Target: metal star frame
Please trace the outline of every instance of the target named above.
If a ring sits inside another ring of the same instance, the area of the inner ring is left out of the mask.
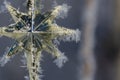
[[[54,62],[59,66],[57,67],[62,67],[63,63],[65,63],[67,60],[63,53],[60,52],[57,47],[54,43],[55,40],[75,40],[79,40],[79,36],[80,31],[79,30],[75,30],[69,29],[62,27],[58,26],[55,22],[55,18],[58,16],[59,12],[63,9],[62,5],[61,5],[54,7],[54,9],[45,13],[41,13],[40,10],[40,5],[36,4],[41,1],[37,0],[27,0],[27,8],[28,12],[26,13],[21,12],[13,7],[7,2],[5,2],[6,7],[10,13],[15,22],[15,23],[10,25],[7,27],[1,27],[0,30],[0,35],[2,36],[6,36],[15,40],[14,44],[8,49],[5,55],[1,58],[0,63],[2,66],[13,56],[18,53],[23,52],[25,53],[25,56],[27,64],[27,68],[29,72],[29,80],[40,80],[41,78],[40,74],[41,74],[40,62],[42,54],[40,53],[43,51],[45,51],[53,55],[56,59]]]

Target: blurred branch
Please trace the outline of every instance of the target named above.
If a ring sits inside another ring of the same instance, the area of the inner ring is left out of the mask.
[[[120,0],[115,0],[114,9],[115,10],[114,13],[113,25],[114,23],[113,27],[114,33],[113,31],[114,35],[114,41],[115,45],[119,48],[119,56],[117,58],[117,67],[116,71],[117,71],[116,79],[114,80],[120,80]]]
[[[94,55],[94,51],[95,37],[95,31],[97,23],[97,16],[98,4],[98,0],[87,0],[87,3],[85,9],[84,17],[85,21],[82,36],[82,43],[81,41],[82,45],[81,48],[79,54],[80,52],[80,58],[79,56],[80,60],[82,57],[82,61],[79,62],[83,64],[79,65],[81,66],[80,71],[80,75],[81,75],[79,79],[80,80],[94,80],[94,77],[96,69],[96,63]]]

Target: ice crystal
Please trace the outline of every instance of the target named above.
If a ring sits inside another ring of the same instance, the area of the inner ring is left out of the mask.
[[[58,40],[70,41],[72,40],[79,41],[80,32],[77,28],[77,30],[68,29],[63,27],[61,27],[55,23],[55,18],[59,16],[59,17],[64,18],[63,14],[67,15],[66,14],[67,12],[70,7],[65,4],[61,5],[55,6],[53,10],[43,13],[41,13],[40,8],[39,1],[37,0],[27,0],[27,8],[28,12],[26,13],[21,12],[15,8],[11,6],[11,4],[6,1],[5,0],[5,5],[12,17],[15,22],[14,24],[11,24],[6,27],[1,27],[0,30],[0,35],[9,37],[13,39],[15,39],[15,41],[12,46],[8,49],[4,56],[0,59],[0,62],[1,66],[4,66],[10,59],[12,57],[16,54],[19,53],[24,52],[24,56],[25,60],[21,60],[24,62],[24,65],[26,61],[26,66],[28,70],[29,74],[29,77],[24,77],[28,80],[41,80],[42,75],[42,70],[40,66],[41,65],[40,61],[42,60],[42,51],[45,51],[51,54],[57,59],[53,62],[59,67],[62,67],[64,62],[65,63],[68,60],[64,53],[60,52],[60,50],[58,50],[57,45],[59,44]]]
[[[62,67],[64,63],[65,63],[69,60],[68,59],[64,54],[64,53],[59,52],[61,53],[60,57],[58,57],[55,61],[54,59],[54,63],[56,63],[56,64],[60,69]]]

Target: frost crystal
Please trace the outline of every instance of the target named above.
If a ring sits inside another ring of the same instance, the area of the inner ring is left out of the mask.
[[[63,5],[59,5],[54,8],[58,8],[59,6],[59,12],[58,10],[57,18],[62,18],[63,20],[66,16],[67,17],[68,12],[71,7],[72,6],[68,6],[67,4],[61,4]],[[57,5],[57,4],[56,3],[56,5]]]
[[[21,12],[15,8],[11,6],[11,4],[6,1],[5,0],[5,5],[12,17],[15,22],[14,24],[11,24],[7,27],[1,27],[0,30],[0,36],[4,36],[9,37],[13,39],[15,39],[15,41],[11,47],[10,47],[6,53],[0,60],[1,67],[2,66],[4,66],[9,60],[11,58],[16,54],[22,52],[24,52],[24,58],[26,58],[24,61],[24,59],[22,60],[25,65],[25,61],[26,62],[26,66],[29,73],[29,77],[25,77],[26,79],[33,80],[41,80],[42,75],[41,62],[40,62],[42,59],[42,51],[45,51],[53,55],[56,59],[54,62],[57,66],[61,68],[66,61],[68,61],[67,57],[62,53],[58,50],[57,45],[59,44],[58,40],[70,41],[73,40],[77,42],[79,41],[80,37],[80,32],[79,30],[75,30],[69,29],[59,26],[55,23],[55,18],[59,17],[64,18],[67,14],[68,10],[70,7],[65,4],[56,6],[53,10],[44,13],[41,13],[40,9],[40,5],[38,5],[39,1],[37,0],[27,0],[27,8],[28,12],[26,13]]]
[[[3,56],[4,57],[0,58],[0,65],[3,67],[10,59],[5,56],[7,55]]]
[[[65,53],[61,53],[59,57],[55,60],[54,59],[54,63],[56,63],[56,65],[60,68],[64,66],[62,65],[68,61],[68,58],[63,54]]]
[[[3,57],[0,58],[0,64],[2,67],[10,60],[9,57],[6,56],[6,55],[10,49],[9,48],[8,46],[6,50],[6,51]]]

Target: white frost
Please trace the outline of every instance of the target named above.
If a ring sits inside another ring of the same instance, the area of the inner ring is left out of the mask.
[[[10,59],[5,56],[4,55],[1,59],[0,57],[0,65],[3,67],[9,60]]]
[[[28,76],[24,76],[25,80],[30,80]]]
[[[79,30],[80,29],[76,29],[75,31],[70,33],[66,35],[64,35],[58,38],[58,40],[69,41],[76,41],[76,42],[80,41],[81,33]]]
[[[6,56],[9,50],[9,46],[7,49],[7,50],[3,56],[3,57],[0,58],[0,65],[3,67],[10,59],[10,58]]]
[[[0,8],[0,13],[4,13],[8,12],[7,9],[4,5],[1,5]]]
[[[52,7],[54,8],[54,7],[58,6],[58,4],[56,0],[54,0],[53,3]]]
[[[66,5],[68,4],[63,4],[62,3],[61,8],[59,11],[59,15],[58,13],[57,18],[62,18],[63,20],[66,16],[67,17],[69,9],[72,7],[70,6]]]
[[[59,57],[55,60],[54,59],[54,63],[60,68],[64,66],[62,65],[68,61],[68,58],[63,54],[65,53],[61,53]]]

